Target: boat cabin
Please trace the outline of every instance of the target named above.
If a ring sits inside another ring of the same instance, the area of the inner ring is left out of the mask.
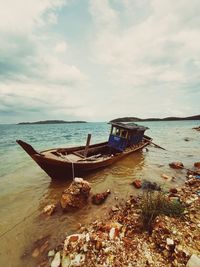
[[[124,151],[125,149],[134,145],[136,145],[142,141],[144,134],[145,130],[149,129],[148,128],[148,127],[141,126],[134,123],[126,123],[116,122],[112,122],[111,125],[111,131],[108,142],[108,146],[116,150],[120,151]]]

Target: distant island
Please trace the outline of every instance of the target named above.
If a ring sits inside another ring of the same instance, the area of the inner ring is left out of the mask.
[[[200,120],[200,115],[194,115],[196,116],[184,117],[174,117],[158,118],[149,118],[143,119],[135,117],[127,117],[117,118],[110,121],[111,122],[131,122],[148,121],[171,121],[188,120]]]
[[[45,121],[29,122],[24,122],[18,123],[18,125],[22,125],[35,124],[62,124],[77,123],[86,123],[86,121],[71,121],[55,120],[45,120]]]

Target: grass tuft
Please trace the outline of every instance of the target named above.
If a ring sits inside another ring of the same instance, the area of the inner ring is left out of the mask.
[[[148,231],[150,233],[152,232],[153,224],[155,220],[155,218],[159,215],[165,215],[169,216],[178,217],[182,215],[184,211],[184,206],[178,201],[170,201],[164,193],[160,191],[147,191],[143,193],[143,195],[141,201],[140,210],[141,208],[141,217],[142,221],[143,229]]]

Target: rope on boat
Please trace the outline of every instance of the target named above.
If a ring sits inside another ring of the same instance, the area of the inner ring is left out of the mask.
[[[74,162],[71,161],[72,165],[72,175],[74,181],[75,175],[74,166]]]
[[[73,181],[75,177],[75,173],[74,162],[70,159],[68,158],[70,157],[65,156],[64,159],[67,159],[70,163],[71,161],[72,167],[72,175]]]

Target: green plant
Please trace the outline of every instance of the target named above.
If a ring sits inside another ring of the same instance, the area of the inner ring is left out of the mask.
[[[181,216],[184,210],[184,206],[178,201],[173,201],[169,200],[165,194],[163,192],[159,191],[145,191],[142,197],[140,206],[141,212],[141,220],[142,218],[143,229],[147,230],[150,234],[152,231],[152,227],[155,219],[158,215],[177,216]]]

